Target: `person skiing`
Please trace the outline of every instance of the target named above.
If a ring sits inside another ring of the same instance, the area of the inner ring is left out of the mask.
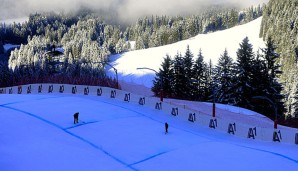
[[[79,112],[78,112],[73,115],[74,117],[74,124],[78,123],[78,120]]]
[[[165,133],[168,133],[168,124],[169,123],[165,122]]]

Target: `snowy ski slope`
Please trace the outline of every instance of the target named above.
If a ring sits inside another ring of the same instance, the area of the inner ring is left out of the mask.
[[[145,171],[186,170],[190,171],[203,170],[240,170],[244,171],[259,170],[265,171],[273,170],[277,171],[282,170],[294,171],[298,169],[298,147],[293,143],[276,142],[259,140],[260,132],[255,139],[244,137],[240,137],[200,124],[203,115],[197,115],[198,119],[193,123],[181,118],[182,113],[175,117],[164,109],[160,110],[154,109],[146,97],[146,105],[139,105],[134,95],[130,94],[129,102],[123,100],[125,92],[116,91],[115,98],[110,98],[110,92],[103,88],[97,97],[95,89],[90,87],[90,95],[83,95],[86,90],[78,87],[77,94],[71,94],[70,88],[66,86],[63,94],[59,92],[56,84],[52,93],[48,93],[48,89],[45,84],[41,93],[37,93],[37,85],[33,86],[31,94],[27,94],[25,85],[22,94],[17,94],[16,87],[11,94],[0,94],[0,170],[9,171],[38,170],[73,170],[82,170],[125,171],[136,170]],[[76,127],[73,122],[74,112],[79,112],[79,123]],[[165,135],[164,128],[164,122],[169,122],[169,133]],[[244,109],[241,113],[250,115]]]

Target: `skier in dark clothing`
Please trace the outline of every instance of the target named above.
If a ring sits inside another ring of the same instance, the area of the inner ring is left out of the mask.
[[[73,115],[74,117],[74,124],[78,123],[78,120],[79,112],[78,112]]]
[[[165,133],[168,133],[168,123],[166,121],[165,126]]]

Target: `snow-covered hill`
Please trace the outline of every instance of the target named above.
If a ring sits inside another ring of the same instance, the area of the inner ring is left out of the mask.
[[[248,37],[255,51],[264,46],[263,40],[259,38],[259,32],[262,18],[258,18],[252,22],[225,30],[207,34],[200,34],[192,38],[169,45],[159,47],[133,51],[117,55],[111,56],[111,62],[118,71],[119,79],[123,83],[122,88],[126,90],[130,90],[137,93],[141,93],[144,92],[143,88],[147,88],[146,94],[151,92],[147,89],[152,86],[152,81],[155,75],[154,72],[146,70],[137,70],[138,67],[147,67],[158,71],[162,61],[166,54],[170,55],[172,58],[178,53],[184,54],[187,46],[189,44],[191,52],[194,54],[195,58],[201,48],[206,62],[211,60],[213,64],[217,63],[218,59],[225,49],[227,49],[230,56],[234,59],[236,59],[236,52],[239,47],[239,45],[245,37]],[[135,84],[140,86],[142,90],[137,87],[129,88]],[[114,77],[114,71],[110,69],[110,75]]]

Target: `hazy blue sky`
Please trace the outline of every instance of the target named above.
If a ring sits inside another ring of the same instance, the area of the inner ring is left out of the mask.
[[[20,17],[33,13],[43,11],[63,11],[67,12],[72,10],[76,10],[82,6],[90,7],[97,10],[102,9],[108,10],[113,12],[118,15],[121,19],[138,18],[139,16],[150,15],[173,15],[189,13],[194,13],[200,10],[204,6],[216,3],[217,4],[231,4],[243,7],[258,4],[262,4],[263,2],[267,2],[270,0],[145,0],[79,0],[15,0],[0,0],[0,19],[7,19],[11,18]]]

